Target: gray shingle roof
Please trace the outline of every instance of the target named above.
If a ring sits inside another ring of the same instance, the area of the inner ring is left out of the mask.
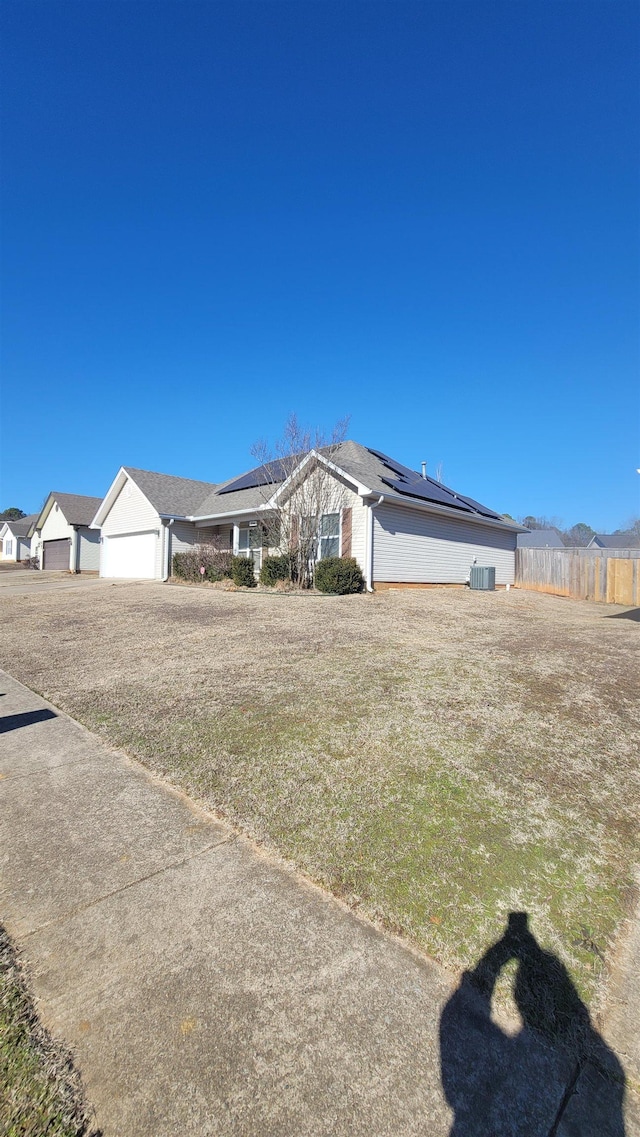
[[[591,542],[601,547],[614,549],[623,548],[633,548],[636,544],[636,538],[631,534],[596,534]]]
[[[31,526],[38,518],[39,514],[32,514],[20,519],[16,521],[8,519],[0,520],[0,529],[4,523],[8,524],[11,530],[16,537],[26,537]]]
[[[348,440],[331,449],[329,456],[335,464],[374,494],[384,494],[386,498],[408,505],[428,504],[409,492],[400,493],[389,484],[389,479],[394,479],[394,473],[377,454],[353,440]],[[268,486],[257,486],[225,492],[225,488],[246,475],[240,475],[226,481],[211,490],[209,494],[201,500],[192,516],[212,518],[226,514],[255,509],[264,504],[270,495],[276,491],[281,482]],[[428,479],[441,495],[440,503],[456,509],[456,496],[452,490]],[[471,518],[483,515],[484,506],[472,507],[470,511],[460,511],[461,516]],[[520,527],[505,521],[504,526],[510,528]]]
[[[72,494],[53,492],[48,496],[58,504],[67,522],[71,525],[90,525],[103,499],[94,497]]]
[[[546,547],[551,548],[557,548],[564,547],[564,542],[558,531],[553,528],[548,529],[539,529],[526,533],[519,533],[517,539],[517,547],[542,548]]]
[[[215,484],[127,467],[123,469],[128,473],[160,515],[183,517],[198,514],[198,505],[216,489]]]

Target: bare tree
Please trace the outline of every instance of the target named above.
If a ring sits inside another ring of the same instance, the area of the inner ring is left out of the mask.
[[[272,549],[278,549],[289,557],[291,578],[304,588],[311,586],[315,561],[324,553],[338,554],[339,515],[344,502],[344,488],[330,468],[338,448],[345,439],[349,421],[348,417],[339,421],[328,435],[319,429],[311,430],[301,425],[293,413],[286,422],[282,437],[271,449],[264,440],[252,445],[251,453],[262,468],[264,483],[261,488],[263,500],[268,507],[263,520],[263,544]]]
[[[629,519],[626,525],[621,528],[614,531],[615,535],[623,536],[628,538],[630,548],[640,547],[640,518],[634,517]]]

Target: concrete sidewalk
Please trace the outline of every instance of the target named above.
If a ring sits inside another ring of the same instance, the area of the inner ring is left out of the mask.
[[[104,1137],[188,1137],[198,1135],[261,1137],[348,1135],[533,1137],[623,1134],[614,1114],[619,1105],[599,1085],[567,1095],[577,1073],[572,1057],[525,1029],[515,1039],[487,1020],[475,994],[456,985],[442,970],[364,922],[132,762],[9,677],[0,672],[0,917],[24,955],[45,1025],[72,1046]],[[457,1120],[444,1099],[442,1076]]]

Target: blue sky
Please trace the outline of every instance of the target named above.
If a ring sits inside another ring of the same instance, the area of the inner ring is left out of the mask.
[[[553,515],[608,531],[640,512],[640,415],[638,331],[638,7],[624,2],[350,2],[205,2],[6,0],[2,6],[4,147],[1,468],[0,505],[36,510],[49,490],[103,495],[121,463],[217,482],[251,465],[249,448],[257,438],[277,438],[288,413],[327,427],[350,413],[350,435],[413,466],[442,464],[445,482],[502,511]]]

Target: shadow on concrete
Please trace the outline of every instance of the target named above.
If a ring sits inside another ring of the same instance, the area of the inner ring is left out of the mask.
[[[633,608],[623,612],[609,614],[604,618],[619,619],[628,619],[636,622],[640,622],[640,608]]]
[[[505,933],[484,955],[473,971],[464,973],[460,985],[443,1010],[440,1026],[441,1079],[446,1098],[455,1115],[449,1137],[553,1137],[573,1133],[586,1137],[625,1137],[623,1106],[625,1079],[619,1060],[592,1026],[587,1006],[582,1002],[564,966],[554,954],[542,950],[528,927],[527,913],[511,913]],[[491,1017],[492,996],[500,971],[513,960],[516,964],[513,994],[523,1025],[514,1035],[503,1031]]]
[[[58,717],[54,712],[48,709],[42,709],[34,711],[0,717],[0,733],[3,733],[18,729],[39,722],[44,721]]]

